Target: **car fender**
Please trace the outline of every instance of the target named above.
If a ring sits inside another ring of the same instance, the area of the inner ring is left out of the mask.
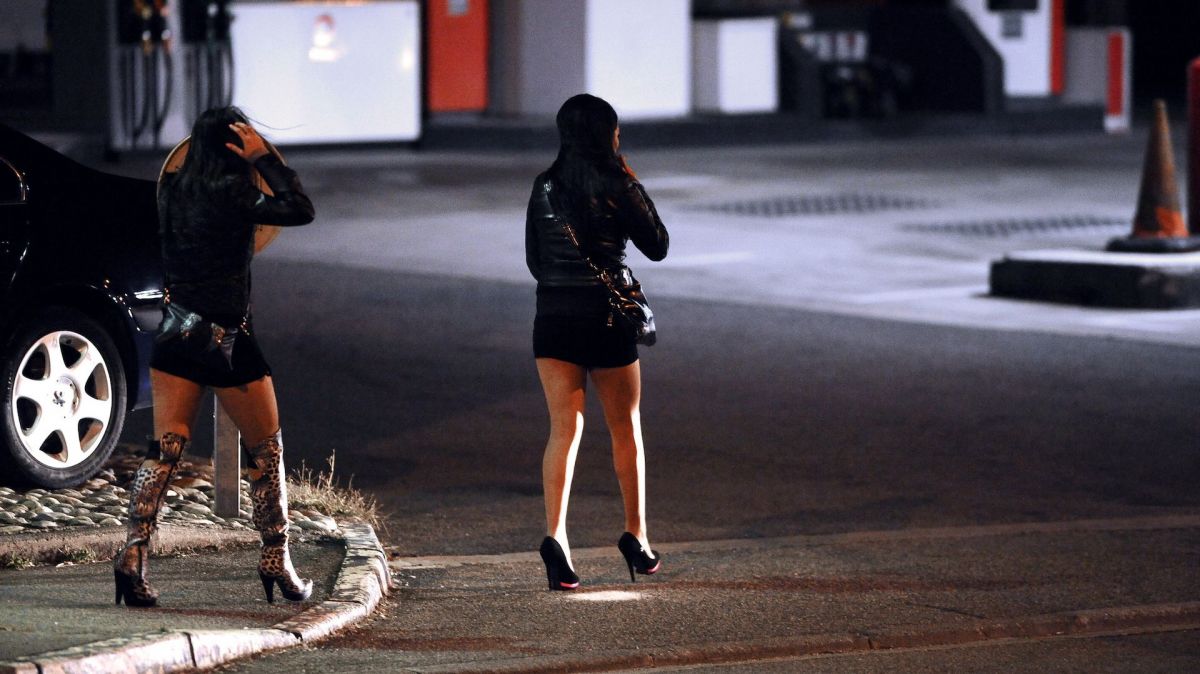
[[[10,296],[4,318],[3,343],[7,346],[16,327],[50,306],[61,306],[76,309],[100,323],[108,332],[120,354],[128,391],[128,410],[140,409],[151,405],[149,377],[139,377],[139,372],[147,372],[153,343],[153,332],[158,323],[158,296],[133,297],[104,288],[102,284],[61,284],[40,287],[36,292],[22,293],[20,287],[14,287],[15,298]]]

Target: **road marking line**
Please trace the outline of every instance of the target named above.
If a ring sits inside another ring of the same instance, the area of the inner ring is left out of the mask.
[[[843,300],[852,304],[869,304],[943,298],[950,297],[967,297],[989,293],[989,287],[975,284],[970,285],[928,288],[916,288],[887,291],[847,296]]]
[[[678,268],[683,267],[695,267],[742,262],[753,259],[755,255],[748,251],[734,251],[719,253],[706,253],[669,257],[654,265],[658,267]]]

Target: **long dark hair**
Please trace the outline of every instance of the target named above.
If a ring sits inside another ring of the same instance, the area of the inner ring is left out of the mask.
[[[601,98],[587,94],[578,94],[564,102],[557,114],[556,120],[560,138],[560,148],[556,159],[549,169],[549,176],[556,188],[553,192],[556,208],[561,208],[581,222],[577,225],[585,226],[586,217],[577,217],[601,208],[607,197],[618,188],[625,176],[623,165],[613,147],[613,138],[618,125],[618,117],[612,106]]]
[[[231,107],[213,108],[202,112],[193,125],[187,154],[178,174],[176,184],[183,193],[194,194],[216,191],[231,176],[244,176],[249,180],[251,173],[250,164],[226,147],[226,143],[232,143],[240,147],[241,141],[229,125],[237,122],[248,123],[248,119],[242,111],[236,107]]]

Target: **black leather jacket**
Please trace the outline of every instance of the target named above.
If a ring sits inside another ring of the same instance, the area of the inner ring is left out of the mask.
[[[626,242],[632,240],[635,246],[651,260],[658,261],[666,256],[669,243],[668,233],[652,202],[639,182],[631,178],[625,182],[621,191],[613,195],[600,212],[591,214],[585,222],[571,222],[585,254],[598,266],[611,272],[614,278],[633,279],[624,263]],[[554,186],[545,171],[535,179],[528,206],[526,224],[526,263],[540,288],[601,286],[601,282],[584,261],[579,251],[569,240],[557,218],[549,195]]]
[[[275,196],[267,196],[244,177],[230,177],[217,189],[201,197],[181,194],[175,174],[166,176],[159,192],[158,205],[166,290],[171,301],[210,320],[227,325],[230,320],[239,320],[248,313],[250,289],[250,269],[256,224],[291,226],[308,224],[314,219],[314,209],[296,174],[273,155],[269,154],[255,161],[255,166]]]

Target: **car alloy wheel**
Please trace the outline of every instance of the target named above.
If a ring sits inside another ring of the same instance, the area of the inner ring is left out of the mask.
[[[76,312],[66,309],[47,313],[24,326],[10,344],[4,365],[5,402],[4,427],[9,453],[19,472],[33,482],[50,487],[68,486],[84,481],[98,471],[111,452],[123,425],[125,410],[125,383],[120,357],[107,334],[99,324]]]
[[[113,404],[108,365],[97,347],[80,334],[67,331],[56,331],[43,336],[26,352],[18,369],[11,402],[11,409],[25,450],[34,459],[52,468],[70,468],[83,462],[98,446],[111,419]]]

